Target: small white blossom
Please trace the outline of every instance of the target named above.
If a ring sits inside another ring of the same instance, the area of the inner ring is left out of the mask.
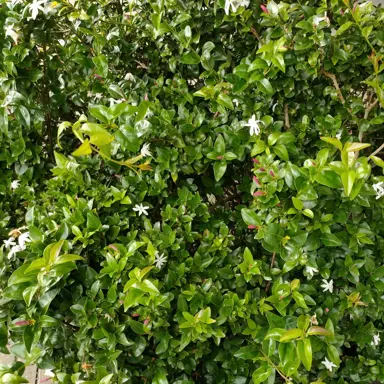
[[[249,3],[249,0],[226,0],[224,9],[226,14],[229,15],[230,8],[232,8],[232,12],[236,12],[238,8],[242,6],[247,7],[248,7]]]
[[[306,266],[305,269],[308,274],[310,277],[311,279],[316,271],[316,273],[319,272],[316,268],[310,266]]]
[[[152,155],[152,154],[149,149],[150,144],[149,143],[145,143],[141,149],[141,151],[140,152],[143,157],[151,157]]]
[[[376,199],[378,199],[384,196],[384,182],[380,182],[372,185],[376,193]]]
[[[13,246],[8,254],[8,258],[10,259],[17,253],[23,250],[19,245],[14,245],[16,246]]]
[[[142,204],[136,204],[134,208],[132,209],[137,212],[138,212],[139,216],[143,215],[141,214],[148,215],[147,209],[148,211],[149,207],[142,206],[144,205]]]
[[[341,131],[337,133],[335,137],[339,140],[341,139],[342,133]]]
[[[314,325],[318,325],[317,316],[315,313],[310,319],[311,325],[313,324]]]
[[[95,97],[95,99],[99,100],[100,99],[104,96],[103,95],[102,93],[96,93],[94,97]]]
[[[161,269],[163,265],[167,262],[167,257],[164,256],[164,253],[160,255],[158,251],[156,251],[155,256],[155,264],[158,269]]]
[[[259,135],[260,133],[260,128],[259,123],[263,123],[264,122],[260,120],[256,120],[256,119],[255,115],[251,115],[253,116],[249,119],[247,124],[244,125],[248,127],[249,127],[250,135]]]
[[[21,234],[18,239],[19,246],[20,246],[22,250],[25,250],[26,248],[26,243],[30,242],[31,241],[29,232],[24,232],[26,233]]]
[[[127,73],[124,78],[124,80],[134,82],[134,83],[136,82],[135,77],[131,74],[133,73]]]
[[[45,370],[44,372],[44,376],[49,377],[53,377],[55,376],[52,370]]]
[[[14,242],[15,238],[13,237],[11,237],[7,240],[5,240],[3,241],[6,248],[8,249],[12,246],[15,246],[16,244],[15,240]]]
[[[35,20],[40,10],[44,12],[44,8],[42,5],[47,1],[45,0],[33,0],[32,4],[29,5],[32,19]]]
[[[20,183],[20,182],[19,180],[15,180],[11,182],[11,189],[14,190],[18,188]]]
[[[119,46],[114,46],[113,49],[114,54],[115,53],[119,53],[120,51],[120,50]]]
[[[5,29],[5,36],[10,36],[14,41],[17,44],[19,36],[19,35],[14,29],[14,24],[9,24],[11,25],[7,25]]]
[[[239,100],[237,99],[233,99],[233,103],[237,108],[239,104]]]
[[[91,97],[95,96],[94,95],[92,91],[88,91],[87,94],[87,96],[91,98]]]
[[[338,366],[334,364],[334,363],[330,361],[325,357],[325,360],[323,361],[322,362],[327,369],[331,372],[333,367],[337,367]]]
[[[379,345],[380,342],[380,338],[379,334],[377,334],[373,336],[373,342],[372,340],[371,345],[375,346]]]
[[[207,194],[207,199],[210,204],[213,205],[216,203],[216,198],[214,194]]]
[[[322,278],[323,284],[321,286],[323,289],[324,287],[323,292],[330,291],[328,292],[333,293],[333,282],[332,278],[329,282],[327,280],[323,279]]]

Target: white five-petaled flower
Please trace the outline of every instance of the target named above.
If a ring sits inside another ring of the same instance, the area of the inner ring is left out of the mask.
[[[21,234],[18,239],[19,246],[20,246],[22,250],[25,250],[26,248],[26,243],[30,242],[31,241],[29,232],[24,232],[26,233]]]
[[[325,360],[323,361],[322,362],[327,369],[331,372],[333,367],[337,367],[338,366],[334,364],[334,363],[330,361],[325,357]]]
[[[155,256],[155,264],[158,269],[161,269],[163,265],[167,262],[167,258],[168,257],[164,256],[164,253],[160,255],[158,251],[156,251]]]
[[[20,182],[19,180],[15,180],[11,182],[11,189],[14,190],[18,188],[20,183]]]
[[[327,280],[323,279],[322,278],[323,284],[320,286],[323,288],[323,292],[330,291],[328,292],[333,293],[333,282],[332,278],[329,282]]]
[[[124,78],[124,80],[134,82],[136,82],[135,77],[131,74],[133,73],[127,73]]]
[[[378,199],[384,196],[384,182],[380,182],[372,185],[376,193],[376,199]]]
[[[213,205],[216,203],[216,198],[214,194],[207,194],[207,199],[210,204]]]
[[[316,271],[317,272],[319,271],[315,268],[310,266],[306,266],[305,269],[308,274],[310,277],[311,279]]]
[[[245,126],[249,127],[249,131],[251,136],[254,135],[259,135],[260,133],[260,128],[259,123],[263,123],[264,122],[260,120],[256,120],[256,119],[255,115],[251,115],[253,116],[249,119],[247,124],[245,124]]]
[[[138,212],[139,216],[143,215],[141,214],[148,215],[147,209],[148,211],[149,207],[147,207],[143,206],[142,202],[141,204],[136,204],[134,208],[132,209],[137,212]]]
[[[149,143],[145,143],[141,149],[141,151],[140,152],[143,157],[151,157],[152,155],[152,154],[149,149],[150,144]]]
[[[103,94],[101,93],[96,93],[95,95],[95,99],[99,99],[98,100],[102,98],[103,96]]]
[[[335,137],[339,140],[341,139],[342,133],[341,131],[337,133]]]
[[[380,342],[380,338],[379,334],[377,334],[373,336],[373,342],[372,340],[371,345],[375,346],[379,345]]]
[[[31,14],[32,19],[35,20],[40,10],[44,12],[44,8],[42,5],[47,1],[43,0],[33,0],[32,4],[30,4],[30,8]]]
[[[6,248],[8,249],[12,246],[15,246],[16,244],[15,240],[14,242],[15,238],[13,237],[11,237],[7,240],[5,240],[3,241]]]

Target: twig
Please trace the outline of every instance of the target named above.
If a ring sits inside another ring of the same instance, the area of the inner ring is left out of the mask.
[[[373,152],[370,156],[374,156],[379,153],[383,148],[384,150],[384,142],[378,149]]]
[[[364,119],[367,119],[371,111],[377,104],[379,100],[377,98],[375,101],[371,102],[373,94],[371,93],[369,97],[368,104],[365,110],[364,117]],[[359,132],[358,138],[360,143],[361,142],[363,141],[364,134],[363,132]],[[355,159],[357,160],[359,155],[359,151],[355,152]]]
[[[288,108],[288,104],[286,103],[284,106],[284,112],[285,126],[286,130],[289,130],[290,128],[289,111]]]
[[[345,104],[345,100],[342,94],[338,83],[335,75],[324,70],[322,70],[322,72],[324,75],[332,80],[335,88],[336,88],[339,98],[342,104]]]
[[[255,28],[254,27],[253,25],[250,29],[250,32],[255,36],[258,41],[261,41],[260,37]]]

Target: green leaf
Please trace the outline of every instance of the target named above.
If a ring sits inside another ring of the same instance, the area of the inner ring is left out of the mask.
[[[80,147],[73,152],[72,153],[73,156],[78,157],[88,155],[92,153],[92,149],[90,145],[90,143],[88,139],[85,139],[83,143],[80,146]]]
[[[291,340],[296,339],[303,336],[303,332],[301,329],[295,328],[296,329],[292,329],[288,330],[281,336],[279,341],[283,343]]]
[[[339,140],[335,138],[325,137],[320,137],[320,139],[330,144],[331,144],[337,148],[341,151],[342,149],[342,144]]]
[[[24,383],[28,383],[30,382],[26,379],[22,377],[12,373],[5,373],[0,379],[2,384],[15,384]]]
[[[219,160],[221,161],[216,161],[214,164],[214,172],[215,180],[218,181],[222,178],[225,173],[227,166],[227,162],[224,160]]]
[[[182,56],[180,61],[184,64],[195,65],[200,63],[200,56],[198,55],[194,52],[188,52]]]
[[[115,374],[109,374],[105,376],[99,381],[99,384],[109,384],[111,381],[114,375]]]
[[[32,346],[34,338],[34,328],[32,325],[28,325],[30,326],[25,327],[23,334],[23,338],[25,347],[28,353],[32,352],[31,351]]]
[[[101,146],[106,145],[112,142],[114,139],[113,135],[110,134],[102,125],[93,123],[86,123],[84,124],[83,124],[80,130],[81,132],[85,133],[90,136],[90,143],[91,143],[100,147]]]
[[[330,170],[326,170],[315,176],[315,180],[320,184],[324,185],[331,188],[337,188],[337,189],[342,187],[342,183],[340,177],[336,172]]]
[[[168,384],[167,375],[167,371],[163,368],[159,367],[157,368],[156,368],[154,376],[152,380],[152,384]]]
[[[93,58],[92,60],[96,67],[96,72],[101,76],[105,78],[107,77],[108,73],[108,60],[106,56],[104,55],[100,55],[98,56]]]
[[[272,95],[274,94],[274,90],[271,84],[267,78],[263,78],[257,82],[258,87],[260,91],[268,95]]]
[[[321,242],[326,246],[340,246],[342,245],[342,241],[336,236],[330,233],[322,233],[319,238],[320,238]]]
[[[373,162],[378,166],[379,166],[384,169],[384,160],[383,160],[380,158],[376,156],[372,156],[372,155],[368,158],[372,159]]]
[[[317,326],[313,326],[309,328],[307,332],[307,335],[313,335],[326,336],[330,336],[333,334],[324,328]]]
[[[219,155],[223,155],[225,153],[226,145],[225,147],[225,142],[223,136],[220,134],[219,134],[215,142],[214,147],[215,152]]]
[[[8,343],[8,329],[5,324],[6,323],[0,323],[0,348],[5,348]]]
[[[305,184],[305,185],[298,193],[297,198],[300,198],[298,199],[306,201],[309,200],[315,200],[319,197],[318,196],[314,188],[311,184]]]
[[[345,193],[348,197],[349,196],[352,190],[354,183],[356,179],[356,172],[352,170],[347,171],[349,172],[344,172],[341,174],[341,178],[344,188]]]
[[[250,225],[261,226],[262,224],[261,218],[252,210],[250,209],[244,208],[241,210],[241,214],[244,221],[247,225]]]
[[[101,121],[102,122],[107,124],[112,118],[111,114],[109,112],[109,108],[106,107],[102,105],[90,105],[89,108],[90,113],[97,119]]]
[[[54,263],[56,265],[74,261],[83,261],[84,259],[84,258],[78,255],[72,254],[63,254],[56,259]]]
[[[256,58],[250,65],[248,68],[248,72],[251,72],[257,69],[264,69],[268,68],[268,65],[266,61],[260,58]]]
[[[227,108],[233,110],[234,108],[231,98],[227,95],[226,94],[220,93],[217,98],[217,102],[221,105],[222,105]]]
[[[282,159],[285,161],[289,161],[289,155],[287,149],[285,145],[279,144],[281,145],[276,145],[273,147],[273,151]]]
[[[141,323],[132,319],[129,319],[128,322],[133,332],[137,334],[142,335],[146,334],[143,323]]]
[[[301,200],[295,197],[292,197],[292,201],[295,208],[300,211],[303,209],[303,204]]]
[[[292,296],[298,306],[302,308],[306,309],[308,308],[305,301],[303,296],[297,291],[294,291],[292,294]]]
[[[270,367],[267,363],[263,363],[258,369],[253,372],[252,376],[253,384],[257,384],[261,383],[267,379],[270,375],[272,371],[272,367]]]
[[[26,128],[30,128],[30,114],[27,108],[21,105],[20,105],[16,108],[15,113],[15,115],[20,124],[24,126]]]
[[[297,343],[297,349],[299,357],[305,368],[309,371],[311,370],[312,362],[312,348],[310,339],[305,339],[303,340],[299,340]]]
[[[347,30],[353,25],[354,25],[354,23],[350,21],[347,22],[341,25],[339,29],[337,30],[336,35],[337,36],[341,34]]]
[[[264,239],[268,244],[276,247],[280,247],[282,239],[284,235],[284,231],[280,225],[279,224],[271,223],[273,224],[269,224],[265,230]]]

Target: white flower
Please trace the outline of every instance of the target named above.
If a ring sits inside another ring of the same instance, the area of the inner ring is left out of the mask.
[[[214,194],[207,194],[207,199],[210,204],[213,205],[216,203],[216,198]]]
[[[226,0],[224,9],[226,14],[229,15],[229,11],[230,7],[232,7],[232,11],[235,12],[236,12],[237,9],[236,5],[237,1],[235,0]]]
[[[325,360],[323,361],[322,362],[327,369],[331,372],[333,367],[337,367],[338,366],[334,364],[334,363],[330,361],[325,357]]]
[[[371,345],[375,346],[379,345],[380,342],[380,338],[379,334],[377,334],[373,336],[373,342],[372,340]]]
[[[45,370],[44,372],[44,376],[49,377],[53,377],[55,376],[52,370]]]
[[[247,7],[248,7],[249,3],[249,0],[226,0],[224,9],[226,14],[229,15],[230,8],[232,8],[232,12],[236,12],[238,8],[242,6]]]
[[[14,190],[18,188],[20,183],[20,182],[19,180],[15,180],[11,182],[11,189]]]
[[[323,292],[330,291],[328,292],[333,293],[333,282],[332,278],[328,283],[327,280],[323,279],[322,278],[323,284],[321,286],[323,289],[324,287]]]
[[[255,115],[251,115],[253,116],[249,119],[247,124],[244,125],[250,127],[250,135],[259,135],[260,133],[260,128],[259,123],[263,123],[264,122],[260,120],[256,120]]]
[[[18,37],[19,39],[19,35],[14,29],[14,24],[9,24],[11,25],[7,25],[5,29],[5,36],[10,36],[14,41],[17,45]]]
[[[18,245],[14,245],[16,246],[13,246],[8,254],[8,258],[11,259],[16,253],[22,251],[23,249]]]
[[[156,251],[155,256],[155,264],[158,269],[161,269],[163,265],[167,262],[167,257],[164,256],[164,253],[160,255],[158,251]]]
[[[136,82],[135,77],[131,74],[133,73],[127,73],[124,78],[124,80],[134,82]]]
[[[142,206],[144,205],[142,204],[136,204],[134,208],[132,209],[140,214],[139,215],[139,216],[143,215],[141,214],[148,215],[147,209],[148,211],[149,207]]]
[[[341,139],[342,133],[341,131],[337,133],[335,137],[339,140]]]
[[[96,93],[95,95],[95,99],[99,99],[98,100],[102,98],[103,96],[103,94],[101,93]]]
[[[377,195],[376,198],[377,199],[382,198],[380,197],[384,196],[384,186],[383,188],[384,182],[380,182],[372,185]]]
[[[149,143],[145,143],[142,148],[140,152],[143,157],[151,157],[152,155],[152,154],[149,149],[150,144]]]
[[[16,239],[13,237],[11,237],[7,240],[5,240],[3,241],[6,248],[8,249],[12,246],[16,245],[16,242],[14,240]]]
[[[19,245],[23,251],[24,250],[26,249],[26,243],[27,243],[31,241],[29,232],[24,232],[26,233],[21,234],[18,239]]]
[[[237,108],[239,104],[239,100],[235,99],[233,99],[233,103]]]
[[[114,54],[115,53],[119,53],[120,51],[120,50],[119,46],[114,46],[113,49]]]
[[[305,269],[308,274],[310,277],[311,279],[316,271],[316,273],[319,272],[317,269],[310,266],[306,266]]]
[[[92,91],[88,91],[87,94],[88,97],[93,97],[94,95]]]
[[[44,7],[42,7],[42,3],[43,4],[47,1],[43,0],[33,0],[32,4],[30,4],[30,8],[32,19],[35,20],[39,12],[40,11],[44,11]]]
[[[314,324],[314,325],[318,325],[317,316],[315,313],[310,319],[311,325]]]

